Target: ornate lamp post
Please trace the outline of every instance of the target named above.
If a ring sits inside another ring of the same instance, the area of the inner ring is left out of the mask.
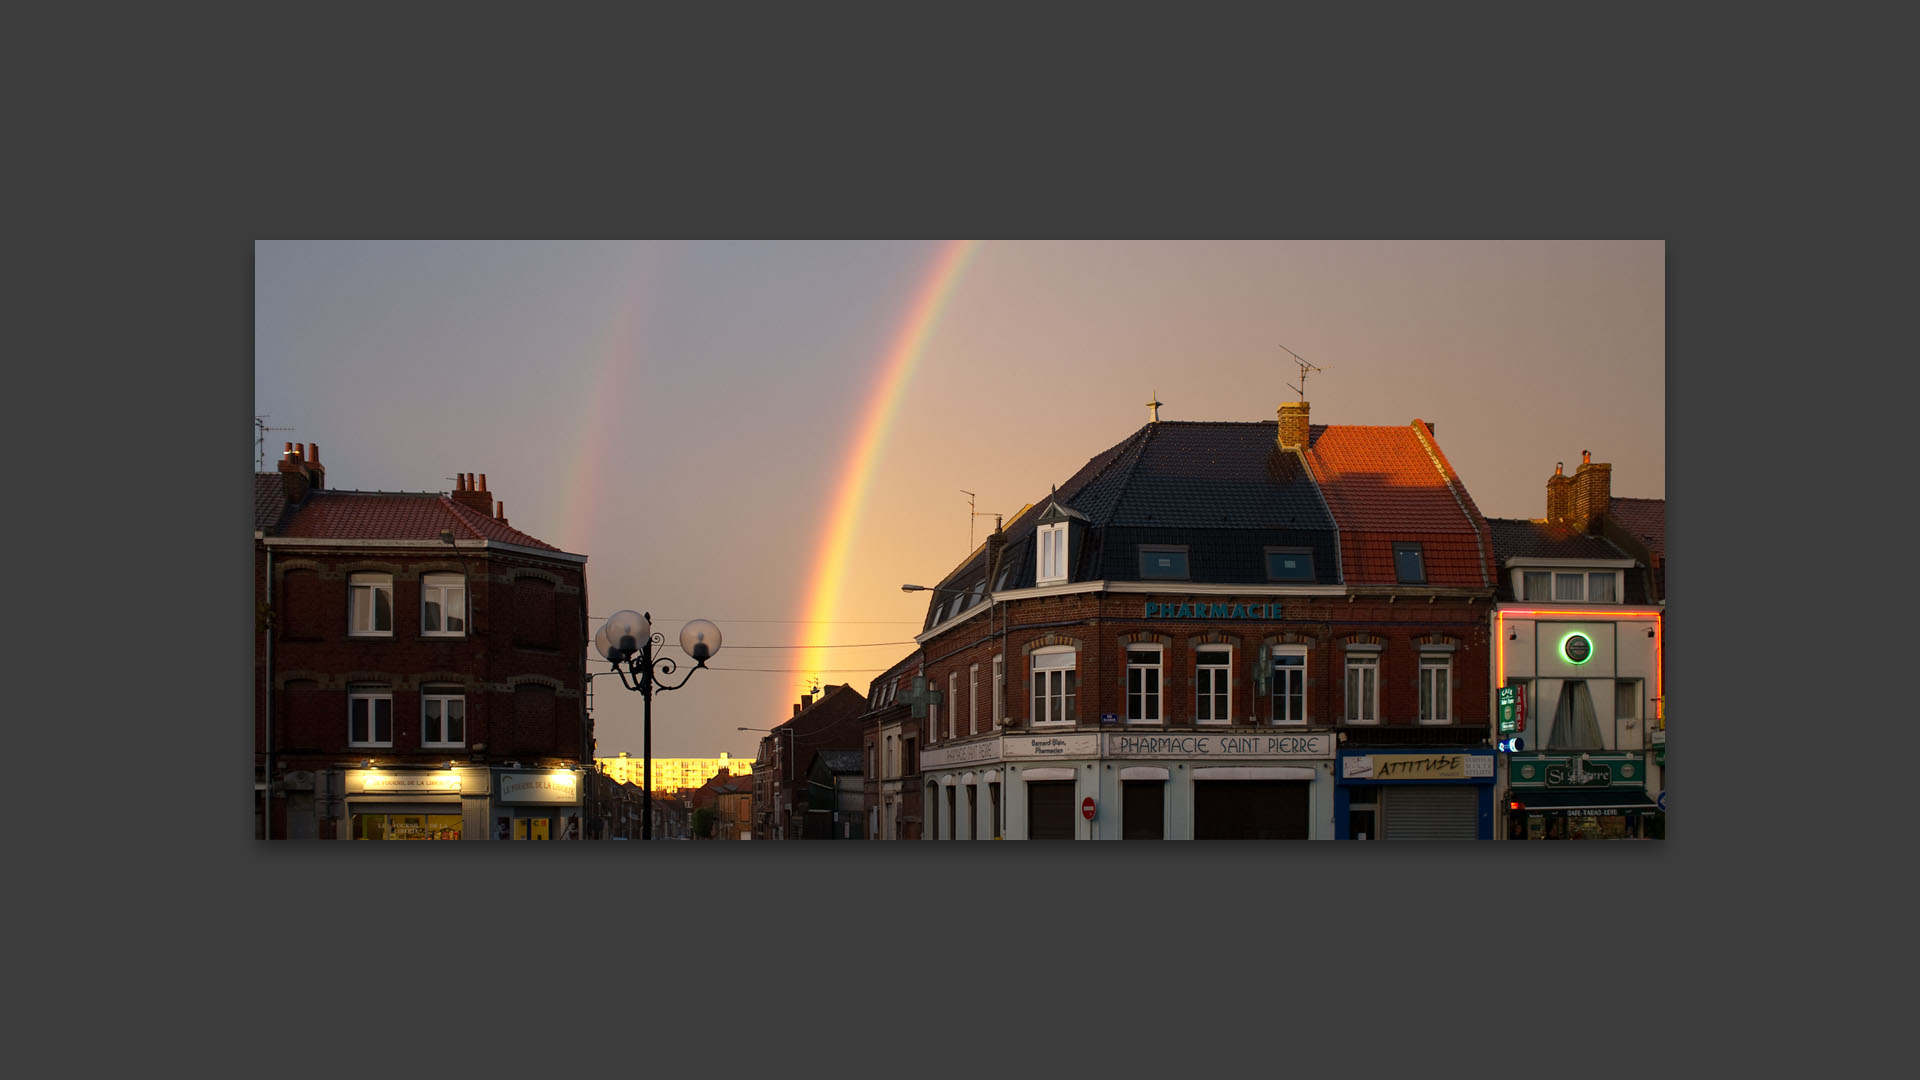
[[[642,824],[642,840],[652,839],[651,797],[651,708],[654,691],[679,689],[720,649],[722,633],[714,623],[700,618],[687,623],[679,635],[680,647],[696,663],[679,682],[669,685],[660,682],[655,675],[670,676],[677,670],[677,663],[670,657],[656,655],[655,650],[666,639],[651,629],[650,615],[622,609],[611,616],[595,635],[594,646],[613,666],[612,670],[627,689],[643,695],[643,736],[645,811]]]

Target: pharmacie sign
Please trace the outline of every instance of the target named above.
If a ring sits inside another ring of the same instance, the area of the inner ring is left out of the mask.
[[[1192,602],[1168,600],[1156,601],[1144,601],[1143,618],[1232,620],[1268,620],[1281,618],[1281,603],[1265,601]]]
[[[1260,758],[1330,758],[1333,753],[1333,741],[1330,733],[1306,734],[1211,735],[1146,733],[1136,734],[1110,733],[1105,735],[1105,756],[1115,758],[1233,759]]]

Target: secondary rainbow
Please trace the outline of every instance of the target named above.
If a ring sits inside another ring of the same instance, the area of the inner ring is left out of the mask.
[[[883,449],[905,389],[979,241],[953,241],[941,246],[886,355],[877,379],[854,429],[857,433],[849,448],[821,535],[807,607],[808,630],[800,667],[817,671],[828,665],[819,649],[828,643],[844,589],[848,554],[864,508],[869,481]]]

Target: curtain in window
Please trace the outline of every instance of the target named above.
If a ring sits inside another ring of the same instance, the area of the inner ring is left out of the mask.
[[[1616,576],[1611,573],[1594,573],[1589,575],[1589,593],[1588,600],[1596,602],[1617,602],[1615,587]]]
[[[1530,601],[1543,601],[1552,599],[1551,588],[1551,579],[1552,575],[1548,572],[1526,572],[1524,576],[1524,599]]]
[[[1550,750],[1591,750],[1604,748],[1591,696],[1585,680],[1570,680],[1563,683],[1554,715],[1553,724],[1545,749]]]

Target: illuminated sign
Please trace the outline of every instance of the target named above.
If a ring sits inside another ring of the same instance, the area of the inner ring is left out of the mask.
[[[500,780],[499,801],[505,803],[575,803],[579,801],[579,776],[573,772],[558,771],[543,773],[503,773]]]
[[[1593,649],[1591,641],[1584,634],[1571,633],[1562,641],[1562,650],[1567,659],[1576,665],[1585,664],[1591,658]]]
[[[362,791],[366,793],[459,793],[461,789],[461,779],[459,775],[450,771],[416,772],[402,772],[375,770],[360,773]]]

